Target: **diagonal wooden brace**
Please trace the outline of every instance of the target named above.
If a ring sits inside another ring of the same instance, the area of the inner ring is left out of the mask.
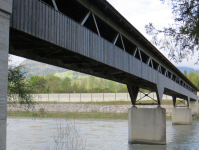
[[[158,102],[158,105],[161,105],[162,101],[162,99],[164,91],[164,87],[161,85],[157,85],[157,89],[156,93]]]
[[[172,96],[173,101],[173,105],[175,108],[176,104],[176,96]]]

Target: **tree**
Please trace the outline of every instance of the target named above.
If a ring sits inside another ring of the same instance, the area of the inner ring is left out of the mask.
[[[32,94],[33,89],[32,86],[29,85],[29,81],[27,77],[26,79],[26,73],[28,72],[22,72],[23,66],[9,66],[8,71],[8,101],[12,101],[16,102],[17,101],[21,103],[19,104],[32,104],[33,102],[32,103],[33,98],[31,94]]]
[[[191,71],[188,76],[188,78],[193,84],[199,88],[199,78],[197,74]]]
[[[61,87],[63,91],[65,91],[71,87],[71,79],[69,77],[65,77],[61,84]]]
[[[83,78],[81,82],[81,92],[87,92],[88,80],[88,78]]]
[[[187,74],[186,69],[183,74],[187,77]]]
[[[193,77],[192,76],[192,80],[191,80],[194,85],[198,87],[199,87],[199,78],[196,73],[195,73]]]
[[[192,71],[191,71],[188,76],[188,78],[191,82],[192,80],[192,78],[196,75],[197,77],[197,74]]]
[[[47,74],[49,75],[45,75],[47,76],[45,77],[48,90],[49,93],[55,93],[59,91],[60,91],[61,87],[60,84],[61,86],[61,79],[58,77],[51,74]]]
[[[95,77],[94,76],[90,76],[89,79],[89,87],[91,90],[92,93],[93,91],[93,89],[95,85]]]
[[[169,52],[169,57],[175,61],[176,63],[180,62],[184,59],[186,58],[187,60],[191,57],[189,56],[192,55],[197,51],[199,50],[199,0],[168,0],[168,4],[172,7],[172,11],[174,19],[174,23],[168,27],[164,27],[164,29],[162,30],[157,30],[152,23],[149,23],[149,24],[145,26],[146,32],[148,34],[152,36],[152,43],[161,48],[159,49],[168,50]],[[166,1],[164,0],[159,0],[164,2]],[[198,59],[196,63],[198,63],[199,59]]]
[[[79,86],[80,86],[78,82],[76,81],[74,81],[73,85],[73,89],[74,93],[78,93],[79,91]]]
[[[128,92],[126,84],[122,84],[119,90],[118,91],[118,92],[123,93],[124,93]]]
[[[108,85],[109,89],[113,92],[115,92],[115,91],[117,87],[117,83],[113,81],[108,81]]]
[[[48,91],[47,86],[47,80],[42,76],[34,76],[30,77],[30,79],[29,84],[30,82],[30,84],[33,88],[33,93],[46,93]]]

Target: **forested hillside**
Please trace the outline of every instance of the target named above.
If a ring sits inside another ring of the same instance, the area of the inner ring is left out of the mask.
[[[191,72],[197,73],[199,76],[199,70],[194,69],[189,67],[177,67],[183,74],[186,69],[187,74],[189,74]]]
[[[90,75],[77,72],[70,70],[68,70],[68,71],[60,73],[53,74],[56,76],[62,78],[68,77],[72,79],[73,80],[81,80],[86,77],[89,77]]]
[[[113,93],[117,92],[118,93],[122,92],[127,92],[127,88],[126,85],[122,84],[112,81],[99,78],[92,76],[87,76],[85,77],[81,80],[73,80],[69,77],[61,78],[51,74],[49,74],[45,76],[32,76],[28,81],[28,85],[33,88],[33,92],[36,93]]]
[[[192,71],[188,74],[186,70],[185,70],[183,74],[198,88],[199,88],[199,78],[198,74]]]
[[[45,64],[30,60],[26,60],[20,65],[24,65],[25,69],[28,73],[27,76],[30,77],[30,83],[35,86],[35,92],[42,93],[70,92],[121,92],[127,92],[127,90],[126,85],[121,84],[111,81],[95,77],[85,74],[77,72],[70,70],[64,69],[50,65]],[[183,67],[179,67],[179,70],[183,71],[184,75],[199,88],[199,71],[195,70],[191,68]]]
[[[31,76],[39,75],[44,76],[48,74],[52,74],[64,72],[68,71],[67,69],[63,69],[59,67],[54,66],[43,63],[41,63],[36,61],[25,59],[27,60],[25,60],[20,64],[23,65],[24,65],[25,69],[29,70],[28,71],[28,74],[26,75]]]

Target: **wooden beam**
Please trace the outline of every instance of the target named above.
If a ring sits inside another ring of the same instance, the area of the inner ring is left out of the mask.
[[[135,58],[138,48],[136,48],[133,55]]]
[[[131,99],[132,105],[136,106],[135,105],[136,101],[139,90],[139,87],[131,84],[127,84],[127,88]]]
[[[100,35],[100,34],[98,26],[96,20],[95,16],[92,12],[92,14],[95,24],[99,37]]]
[[[124,51],[126,51],[125,48],[125,46],[123,40],[121,33],[120,36],[123,47]]]
[[[83,26],[87,20],[91,13],[90,10],[81,22],[82,27]]]
[[[119,35],[119,32],[114,39],[112,43],[114,44],[112,45],[115,45],[118,39]]]
[[[140,49],[138,49],[140,60],[141,62],[142,60]]]
[[[54,6],[56,11],[58,11],[58,8],[55,1],[56,0],[52,0]]]
[[[116,74],[120,74],[124,72],[121,71],[117,71],[110,73],[104,75],[106,76],[115,75]]]

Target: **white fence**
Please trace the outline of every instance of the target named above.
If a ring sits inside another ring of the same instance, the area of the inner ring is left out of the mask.
[[[62,93],[58,94],[33,94],[34,100],[34,101],[38,102],[95,102],[112,101],[130,101],[130,98],[129,93]],[[150,93],[148,96],[152,97],[150,98],[146,96],[146,98],[143,93],[139,93],[137,99],[138,100],[143,97],[144,97],[142,100],[151,100],[151,98],[152,98],[156,100],[157,99],[156,94],[157,93]],[[172,100],[172,98],[171,96],[163,95],[163,100]]]

